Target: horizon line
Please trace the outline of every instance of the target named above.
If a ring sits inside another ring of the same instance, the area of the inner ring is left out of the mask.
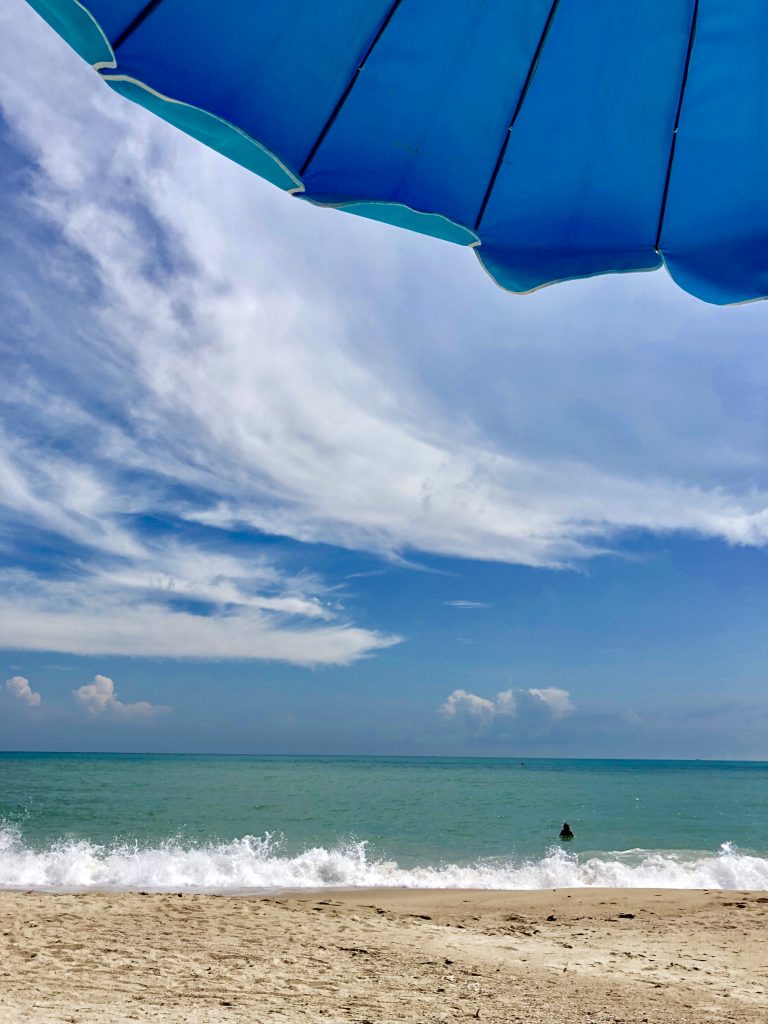
[[[521,764],[527,761],[599,761],[624,763],[641,761],[657,763],[661,762],[721,764],[768,764],[768,758],[651,757],[647,756],[623,757],[559,755],[530,755],[414,754],[346,753],[271,753],[204,751],[181,751],[53,750],[2,749],[0,755],[42,755],[173,757],[287,758],[325,758],[418,759],[515,761]]]

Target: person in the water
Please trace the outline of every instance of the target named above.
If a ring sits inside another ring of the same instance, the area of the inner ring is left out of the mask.
[[[566,841],[570,840],[574,838],[574,834],[567,822],[564,822],[559,835],[560,840]]]

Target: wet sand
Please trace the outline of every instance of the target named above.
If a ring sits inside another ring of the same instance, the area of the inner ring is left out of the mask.
[[[620,1024],[721,1024],[768,1021],[768,897],[767,893],[583,889],[534,892],[371,890],[313,892],[262,897],[190,895],[0,893],[0,1022],[186,1022],[202,1024],[317,1021],[377,1024],[481,1020],[492,1024],[534,1024],[565,1021]]]

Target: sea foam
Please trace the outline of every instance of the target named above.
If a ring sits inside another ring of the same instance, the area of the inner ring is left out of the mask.
[[[100,845],[85,840],[63,839],[41,849],[28,846],[17,829],[0,826],[0,888],[56,889],[220,891],[341,887],[457,888],[516,890],[585,887],[768,889],[768,858],[747,853],[726,842],[715,852],[632,850],[580,856],[560,848],[548,850],[540,859],[488,859],[465,865],[447,863],[404,868],[393,861],[371,858],[364,841],[346,841],[331,848],[313,847],[296,854],[284,853],[284,844],[270,835],[259,837],[248,836],[225,842],[198,845],[173,838],[155,846],[123,843]]]

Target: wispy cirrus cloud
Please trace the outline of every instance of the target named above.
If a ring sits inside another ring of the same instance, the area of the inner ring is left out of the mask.
[[[471,600],[461,599],[457,599],[453,600],[447,600],[443,602],[446,606],[462,609],[482,609],[491,607],[490,603]]]
[[[174,606],[154,594],[143,598],[101,585],[90,588],[87,582],[66,583],[27,576],[24,580],[16,577],[11,597],[0,598],[0,647],[27,650],[50,650],[73,654],[138,655],[176,658],[270,660],[305,666],[344,665],[398,642],[398,637],[356,627],[342,620],[333,624],[307,626],[293,616],[266,613],[249,605],[217,607],[203,614]]]

